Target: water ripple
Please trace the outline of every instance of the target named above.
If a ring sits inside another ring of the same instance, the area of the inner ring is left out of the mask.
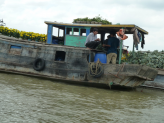
[[[127,123],[131,122],[148,123],[150,122],[155,123],[164,123],[164,116],[163,118],[164,111],[164,97],[163,92],[157,92],[145,93],[133,91],[127,91],[109,90],[93,88],[89,87],[77,86],[69,85],[41,79],[11,74],[7,74],[1,73],[0,76],[0,115],[2,123],[17,122],[26,122],[37,123],[43,122],[48,123],[52,122],[57,123],[80,123],[78,122],[87,123],[95,123],[99,122],[103,123],[116,122]]]

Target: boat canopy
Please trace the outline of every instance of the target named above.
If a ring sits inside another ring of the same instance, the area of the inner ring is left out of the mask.
[[[149,33],[145,30],[141,28],[140,27],[133,24],[115,24],[111,25],[97,24],[86,24],[70,23],[54,22],[49,21],[45,21],[46,24],[51,25],[54,27],[56,27],[60,29],[63,29],[64,31],[65,27],[79,27],[84,28],[84,27],[88,28],[86,27],[91,28],[98,28],[100,34],[103,30],[104,33],[104,30],[107,34],[108,33],[112,30],[116,30],[117,31],[122,28],[126,29],[126,34],[133,34],[131,31],[131,29],[135,27],[137,29],[142,33],[144,34],[148,34]]]
[[[132,34],[135,36],[137,36],[133,34],[135,29],[139,30],[137,31],[143,34],[144,37],[144,34],[148,34],[149,33],[145,30],[133,24],[114,24],[110,25],[104,24],[90,24],[68,23],[56,22],[46,21],[44,22],[48,25],[47,34],[47,43],[50,44],[61,44],[57,42],[59,40],[63,41],[63,44],[67,46],[80,47],[86,48],[85,44],[87,36],[93,31],[93,28],[98,28],[98,34],[100,34],[100,38],[103,45],[104,38],[105,40],[105,35],[106,33],[110,33],[111,29],[112,31],[115,30],[116,32],[119,31],[121,29],[125,29],[125,34]],[[119,65],[121,62],[122,50],[122,42],[123,42],[121,39],[120,44],[120,48],[118,49],[121,49],[119,52]],[[58,28],[58,36],[56,37],[55,38],[52,34],[53,28],[54,27]],[[63,31],[63,37],[59,37],[60,29],[64,30]],[[134,46],[136,43],[134,40],[133,42],[133,55],[134,53]],[[138,41],[137,42],[138,43],[139,43]],[[138,48],[138,44],[137,45]]]

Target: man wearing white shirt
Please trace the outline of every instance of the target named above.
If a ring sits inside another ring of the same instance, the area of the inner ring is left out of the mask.
[[[90,33],[87,37],[85,44],[86,47],[91,49],[95,49],[100,43],[100,39],[98,37],[97,39],[98,30],[99,29],[95,28],[94,27],[93,32]]]

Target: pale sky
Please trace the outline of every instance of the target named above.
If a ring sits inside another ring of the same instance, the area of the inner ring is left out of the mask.
[[[114,24],[118,23],[123,24],[134,24],[140,27],[149,32],[149,34],[145,36],[146,43],[143,50],[139,43],[139,51],[154,50],[160,50],[158,51],[164,50],[163,41],[164,41],[164,37],[162,33],[164,33],[164,0],[96,0],[39,0],[0,0],[0,19],[4,18],[3,19],[7,27],[16,29],[24,31],[28,31],[45,34],[47,33],[47,26],[43,21],[54,21],[68,23],[72,23],[73,19],[78,18],[82,18],[87,17],[92,18],[100,14],[101,16]],[[130,46],[129,50],[131,50],[133,41],[132,35],[127,35],[130,37],[124,41],[124,45]]]

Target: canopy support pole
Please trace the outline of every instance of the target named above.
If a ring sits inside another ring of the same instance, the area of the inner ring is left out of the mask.
[[[105,36],[105,32],[101,32],[101,43],[103,44]]]
[[[122,52],[122,41],[121,39],[120,45],[119,58],[119,64],[121,64]]]
[[[79,36],[81,36],[81,28],[79,28]]]
[[[47,36],[47,44],[52,44],[52,38],[53,26],[49,24],[48,23]]]
[[[123,43],[122,39],[120,42],[120,46],[119,57],[119,64],[121,64],[122,52],[122,41]],[[122,29],[123,29],[123,28],[122,27]]]
[[[87,28],[86,31],[86,35],[87,37],[90,33],[90,28]]]
[[[58,30],[58,36],[59,38],[60,31],[59,27]]]
[[[72,28],[72,36],[74,33],[74,28]]]
[[[134,40],[133,42],[133,51],[132,54],[134,58]]]

